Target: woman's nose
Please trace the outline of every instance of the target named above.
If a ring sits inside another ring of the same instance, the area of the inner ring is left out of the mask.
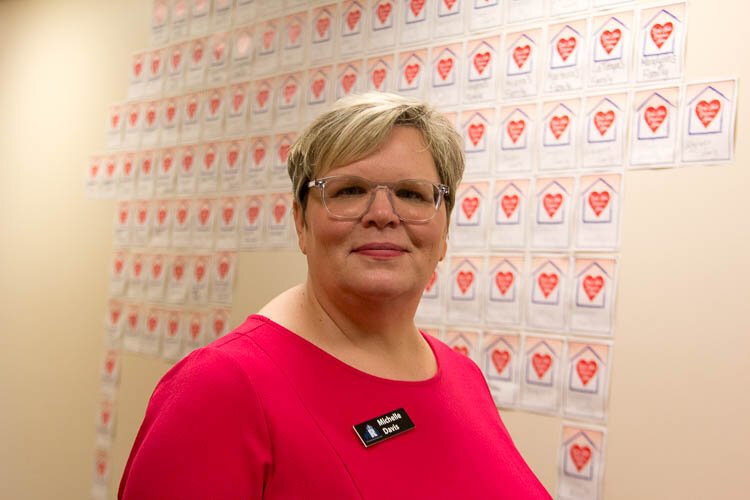
[[[401,222],[393,205],[393,201],[392,194],[387,186],[379,186],[373,189],[371,202],[364,214],[362,218],[363,224],[368,225],[373,224],[379,227],[385,227],[388,225],[396,225]]]

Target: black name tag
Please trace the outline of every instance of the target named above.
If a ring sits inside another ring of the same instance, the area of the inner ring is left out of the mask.
[[[355,432],[365,447],[368,447],[387,439],[398,435],[415,427],[412,421],[403,408],[401,408],[353,426]]]

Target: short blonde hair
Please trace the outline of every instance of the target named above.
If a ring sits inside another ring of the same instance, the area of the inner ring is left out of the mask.
[[[295,199],[304,210],[308,189],[308,183],[330,169],[356,162],[374,153],[387,139],[394,126],[407,126],[416,128],[421,132],[427,149],[431,154],[441,182],[450,188],[445,200],[448,216],[454,206],[456,189],[462,177],[464,169],[464,156],[460,135],[446,117],[426,103],[393,94],[375,92],[345,97],[336,102],[331,110],[321,115],[305,129],[291,148],[288,157],[288,172],[292,182]]]

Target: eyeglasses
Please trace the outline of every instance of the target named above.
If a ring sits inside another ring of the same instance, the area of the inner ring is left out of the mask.
[[[344,220],[356,220],[363,216],[372,204],[377,190],[383,188],[387,190],[388,197],[395,214],[404,222],[426,222],[432,219],[438,211],[442,199],[449,194],[449,187],[442,184],[435,184],[426,180],[404,180],[393,183],[378,183],[356,176],[341,175],[343,176],[332,176],[313,180],[308,183],[308,188],[317,188],[321,190],[323,204],[333,218]]]

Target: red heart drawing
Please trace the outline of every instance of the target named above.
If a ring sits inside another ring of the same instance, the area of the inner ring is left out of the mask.
[[[254,156],[254,161],[256,166],[260,164],[263,160],[265,156],[265,150],[262,146],[258,146],[254,151],[253,158]]]
[[[232,145],[229,149],[227,153],[227,163],[228,163],[230,167],[234,167],[239,157],[239,150],[237,145]]]
[[[138,318],[137,313],[130,313],[128,316],[128,323],[131,329],[135,328],[137,326]]]
[[[518,139],[521,135],[525,129],[525,120],[520,119],[515,121],[511,120],[508,124],[506,128],[508,135],[513,143],[516,143]]]
[[[225,44],[223,41],[219,41],[214,45],[213,49],[213,53],[214,61],[218,62],[219,61],[221,60],[225,50]]]
[[[555,139],[559,139],[567,128],[570,120],[569,116],[565,115],[563,116],[553,116],[550,120],[549,127]]]
[[[224,320],[220,318],[218,318],[214,320],[214,331],[216,336],[218,337],[223,332],[225,324]]]
[[[119,218],[120,224],[124,224],[127,222],[128,216],[128,210],[125,208],[120,210],[119,214]]]
[[[116,324],[120,318],[121,312],[120,310],[112,310],[110,314],[111,322],[112,324]]]
[[[330,25],[330,17],[322,17],[317,20],[316,25],[316,29],[320,37],[323,38],[327,33],[328,29]]]
[[[188,111],[188,115],[190,119],[194,119],[197,111],[197,102],[194,98],[189,101],[187,111]]]
[[[181,52],[179,48],[175,48],[172,54],[171,61],[173,71],[174,70],[178,69],[179,66],[181,61]]]
[[[199,218],[201,225],[206,225],[210,215],[210,209],[208,205],[203,205],[200,210],[199,213]]]
[[[232,104],[233,104],[233,108],[235,112],[239,111],[240,108],[244,102],[245,95],[244,91],[240,90],[234,94]]]
[[[137,218],[140,225],[144,224],[147,214],[147,209],[145,208],[140,208],[138,211]]]
[[[424,290],[429,293],[436,282],[437,278],[437,272],[433,272],[429,280],[425,286]]]
[[[468,357],[469,355],[469,350],[466,346],[460,345],[462,346],[457,345],[452,347],[453,350],[458,353],[464,356]]]
[[[552,359],[549,354],[545,354],[535,353],[532,357],[532,364],[533,368],[537,375],[539,379],[542,379],[546,373],[550,368],[552,364]]]
[[[183,170],[188,173],[191,169],[193,164],[193,155],[191,151],[190,150],[186,150],[183,156],[182,162],[183,166]]]
[[[376,89],[380,89],[381,85],[384,80],[386,76],[386,69],[377,69],[372,72],[371,79]]]
[[[201,331],[201,327],[200,320],[196,319],[191,320],[190,332],[193,339],[194,340],[197,338]]]
[[[129,120],[131,127],[135,126],[138,120],[139,114],[138,110],[132,110],[129,115]]]
[[[215,154],[214,150],[210,149],[204,154],[204,166],[206,170],[211,170],[212,167],[215,159]]]
[[[411,0],[410,3],[410,8],[414,16],[417,17],[419,16],[425,2],[425,0]]]
[[[142,60],[138,59],[140,60],[135,61],[133,67],[133,72],[136,77],[139,77],[141,73],[142,69]]]
[[[232,220],[234,213],[234,207],[232,206],[226,206],[223,211],[222,213],[223,219],[226,225],[229,225]]]
[[[114,173],[115,169],[115,165],[114,161],[111,161],[107,163],[106,168],[106,172],[108,177],[112,177],[112,176]]]
[[[594,299],[602,289],[604,284],[604,280],[602,276],[597,276],[595,277],[588,275],[583,279],[583,286],[584,290],[590,301],[593,301]]]
[[[90,174],[92,178],[95,178],[96,177],[99,170],[99,165],[98,165],[95,164],[90,167]]]
[[[168,332],[170,336],[175,336],[177,333],[179,325],[179,323],[177,319],[171,319],[168,323]]]
[[[151,170],[151,166],[152,162],[151,158],[148,157],[143,159],[143,161],[141,165],[141,170],[147,175],[149,174]]]
[[[531,48],[528,44],[523,46],[516,46],[513,51],[513,58],[516,64],[519,69],[523,67],[529,56],[531,52]]]
[[[446,80],[452,69],[454,64],[453,58],[447,58],[445,59],[440,59],[438,62],[437,69],[438,73],[442,79],[442,80]]]
[[[179,223],[184,226],[185,223],[187,218],[188,212],[187,208],[182,207],[178,210],[177,214],[177,218]]]
[[[341,81],[344,91],[348,94],[353,86],[356,82],[356,78],[357,78],[356,74],[351,73],[343,75]]]
[[[353,9],[346,15],[346,21],[350,31],[355,29],[361,17],[361,10],[357,9]]]
[[[250,224],[254,224],[260,212],[260,208],[256,205],[249,206],[246,213],[248,221]]]
[[[273,210],[273,214],[277,224],[280,224],[286,212],[286,206],[282,203],[278,203],[280,204],[275,205]]]
[[[104,409],[101,414],[101,421],[104,426],[108,424],[111,414],[109,410]]]
[[[595,360],[591,360],[587,361],[581,358],[576,365],[576,371],[580,379],[584,386],[594,377],[598,370],[598,366]]]
[[[566,39],[562,38],[558,39],[556,46],[558,53],[563,61],[565,61],[568,59],[575,49],[577,44],[577,39],[572,36]]]
[[[157,218],[160,225],[163,225],[166,219],[167,215],[167,209],[163,207],[160,207],[157,214]]]
[[[558,283],[558,278],[557,274],[551,274],[541,273],[538,278],[538,283],[539,287],[545,298],[548,298],[550,294],[554,291]]]
[[[113,371],[115,366],[115,361],[112,357],[108,357],[105,362],[105,370],[108,374],[112,374]]]
[[[709,102],[703,100],[696,104],[695,110],[696,114],[704,127],[708,127],[715,118],[721,109],[721,105],[720,101],[715,99]]]
[[[547,213],[550,218],[554,217],[555,214],[562,204],[563,200],[562,194],[558,193],[554,195],[547,193],[543,199],[543,205]]]
[[[404,75],[408,84],[411,85],[411,84],[418,74],[420,70],[420,64],[413,64],[405,66]]]
[[[474,273],[471,271],[462,271],[457,272],[456,281],[462,294],[466,294],[466,293],[472,284],[474,280]]]
[[[123,259],[119,258],[114,261],[114,266],[115,274],[119,275],[122,271],[124,266],[124,262]]]
[[[154,124],[156,117],[156,112],[154,108],[150,107],[147,112],[146,117],[148,125],[151,126]]]
[[[227,259],[226,258],[222,258],[220,262],[218,267],[218,271],[219,275],[222,280],[226,279],[229,269],[229,263]]]
[[[297,85],[294,83],[288,83],[284,88],[284,96],[286,103],[290,103],[295,95],[297,90]]]
[[[325,80],[321,78],[322,79],[315,79],[312,83],[312,89],[313,93],[316,98],[319,98],[321,94],[325,87]]]
[[[166,110],[165,108],[167,118],[169,123],[173,122],[175,117],[176,111],[176,107],[174,103],[171,103],[167,105]]]
[[[205,276],[205,264],[198,262],[194,270],[194,274],[197,282],[201,282],[202,281],[204,276]]]
[[[668,113],[667,109],[663,104],[655,108],[651,106],[647,108],[644,113],[644,118],[647,124],[652,131],[652,132],[656,132],[665,120]]]
[[[392,8],[392,6],[390,2],[386,3],[382,3],[378,6],[377,11],[377,16],[381,24],[384,24],[390,15]]]
[[[501,199],[501,207],[507,218],[510,218],[515,211],[519,203],[519,199],[517,195],[504,195]]]
[[[113,128],[117,128],[120,118],[119,112],[117,112],[111,116],[111,127]]]
[[[462,210],[466,216],[467,219],[471,219],[476,211],[479,205],[479,199],[476,197],[464,197],[461,203]]]
[[[594,192],[592,191],[588,198],[588,202],[590,206],[594,212],[596,216],[599,216],[607,206],[609,202],[610,198],[610,194],[606,191],[600,192]]]
[[[152,55],[151,64],[151,73],[155,75],[159,72],[161,60],[159,55],[158,54],[154,54]]]
[[[151,333],[155,331],[158,325],[158,319],[155,315],[151,315],[148,317],[147,324],[148,329]]]
[[[142,263],[140,259],[139,259],[135,261],[133,265],[133,269],[135,277],[140,277],[142,270]]]
[[[495,277],[495,283],[498,289],[502,295],[505,295],[512,285],[514,281],[514,276],[512,272],[498,272]]]
[[[269,92],[266,88],[262,90],[258,91],[256,95],[256,100],[261,108],[263,108],[269,96]]]
[[[484,70],[490,61],[491,57],[490,52],[486,52],[482,53],[476,53],[473,59],[473,64],[478,73],[482,74]]]
[[[297,41],[301,33],[302,28],[300,24],[295,23],[288,26],[288,36],[290,41],[293,46]]]
[[[468,129],[469,138],[473,145],[476,146],[482,138],[484,134],[485,130],[485,125],[481,123],[477,124],[471,124]]]
[[[192,57],[195,64],[199,64],[203,57],[203,48],[202,44],[198,43],[193,47]]]
[[[181,281],[183,276],[184,270],[184,265],[179,263],[176,263],[173,268],[173,275],[176,279],[177,281]]]
[[[619,42],[622,34],[621,30],[618,28],[611,31],[605,29],[600,36],[600,42],[605,51],[609,54],[612,52]]]
[[[290,144],[281,144],[278,149],[278,154],[279,158],[282,163],[286,163],[288,158],[289,151],[291,146]]]
[[[220,98],[217,96],[212,96],[210,103],[210,110],[212,115],[215,115],[220,105]]]
[[[453,6],[456,2],[456,0],[443,0],[448,10],[452,9]]]
[[[273,42],[275,35],[275,31],[273,30],[269,30],[263,33],[263,46],[266,50],[270,49],[271,45]]]
[[[491,357],[494,365],[498,374],[502,374],[502,373],[508,364],[511,356],[509,351],[505,350],[500,350],[496,348],[492,352]]]
[[[97,471],[100,476],[104,476],[104,475],[106,471],[106,460],[103,458],[98,458],[97,461]]]
[[[575,444],[570,448],[570,456],[574,464],[578,471],[581,471],[589,461],[592,455],[590,447],[586,445],[582,446]]]
[[[615,119],[615,114],[613,110],[609,110],[606,112],[598,111],[594,116],[594,123],[601,136],[603,136],[611,126]]]
[[[664,24],[654,24],[650,31],[650,35],[657,48],[661,48],[666,41],[671,35],[673,31],[673,26],[672,22],[667,22]]]

